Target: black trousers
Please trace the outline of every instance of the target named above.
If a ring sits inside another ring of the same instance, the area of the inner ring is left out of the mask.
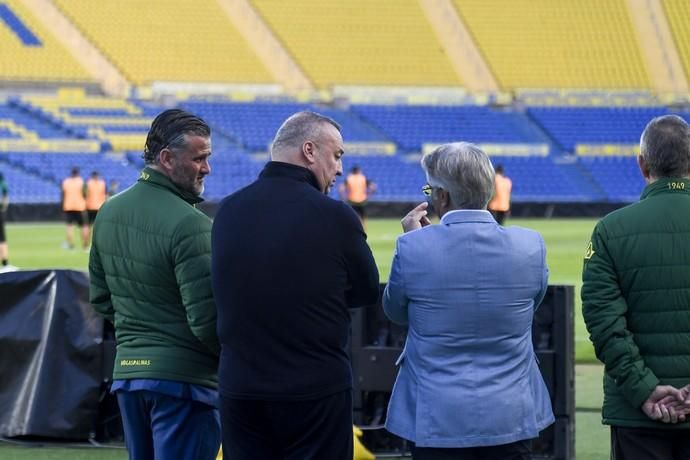
[[[690,430],[683,429],[630,428],[615,426],[611,426],[611,460],[690,460]]]
[[[302,401],[269,401],[233,399],[221,397],[221,409],[222,443],[224,460],[353,460],[352,396],[351,389],[316,400]]]
[[[6,241],[5,226],[5,214],[4,212],[0,210],[0,243],[5,243]]]
[[[415,460],[531,460],[532,456],[532,452],[530,449],[529,441],[519,441],[508,444],[502,444],[498,446],[474,447],[466,447],[453,449],[430,447],[417,447],[412,443],[412,458]]]
[[[492,446],[465,448],[419,448],[413,445],[412,448],[412,455],[414,460],[532,460],[530,443],[528,439],[508,444]]]

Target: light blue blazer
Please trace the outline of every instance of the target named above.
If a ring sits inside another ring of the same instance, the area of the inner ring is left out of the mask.
[[[531,335],[533,316],[546,291],[548,278],[543,239],[537,232],[517,227],[500,227],[486,210],[461,210],[445,213],[440,223],[407,233],[398,238],[389,280],[383,299],[384,312],[394,323],[410,325],[405,347],[398,361],[400,368],[388,409],[386,428],[396,435],[415,442],[417,446],[452,448],[499,445],[535,437],[554,420],[549,394],[538,368]]]

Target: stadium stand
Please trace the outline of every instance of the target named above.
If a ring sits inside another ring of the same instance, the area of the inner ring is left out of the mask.
[[[289,103],[229,103],[222,101],[216,102],[194,101],[187,101],[183,104],[183,108],[197,114],[224,134],[236,140],[249,150],[266,152],[274,134],[282,122],[290,115],[298,111],[309,109],[309,104]]]
[[[336,1],[304,0],[285,2],[266,0],[255,0],[251,2],[318,88],[327,88],[337,85],[377,85],[458,86],[462,84],[453,70],[421,8],[416,0],[350,0],[346,2]]]
[[[482,106],[410,106],[356,105],[351,110],[376,127],[397,143],[402,151],[421,151],[424,143],[441,143],[462,140],[477,143],[539,144],[545,141],[544,136],[521,114],[514,111],[501,111]]]
[[[665,107],[529,107],[526,114],[512,109],[496,109],[483,106],[391,106],[356,105],[345,109],[294,102],[267,102],[239,103],[221,99],[212,101],[190,99],[182,103],[183,107],[202,116],[211,124],[214,134],[212,174],[207,180],[206,199],[217,200],[252,181],[268,158],[266,152],[278,126],[289,115],[300,110],[316,110],[341,122],[346,143],[345,170],[357,162],[380,185],[374,201],[417,201],[424,178],[418,164],[419,154],[439,143],[463,140],[479,143],[492,155],[495,162],[503,164],[514,182],[514,202],[570,202],[630,200],[641,191],[639,178],[631,182],[630,176],[637,177],[634,162],[630,165],[624,160],[603,160],[597,156],[607,152],[634,154],[641,130],[650,118],[669,112]],[[153,103],[81,95],[77,92],[66,92],[62,97],[26,96],[0,106],[0,146],[17,138],[49,142],[73,141],[107,142],[106,147],[117,145],[116,138],[128,137],[131,142],[119,144],[129,152],[124,156],[93,153],[46,153],[14,150],[5,157],[16,168],[56,184],[73,165],[80,165],[84,171],[96,169],[107,179],[117,179],[124,188],[136,179],[144,139],[150,119],[163,108]],[[384,156],[375,147],[382,144],[393,144],[393,150]],[[619,166],[632,174],[615,174]],[[512,154],[518,146],[522,148],[520,157]],[[362,150],[348,149],[348,145],[357,145]],[[595,154],[593,158],[576,158],[588,154]]]
[[[639,137],[646,124],[652,118],[669,112],[664,107],[626,107],[618,108],[602,107],[530,107],[527,112],[530,117],[551,136],[560,147],[569,152],[575,152],[578,144],[625,144],[629,145],[639,144]]]
[[[582,157],[578,159],[579,163],[586,169],[594,180],[604,193],[606,200],[612,202],[632,202],[637,200],[646,185],[639,171],[638,165],[635,157],[627,156],[611,156],[607,157]]]
[[[238,141],[245,148],[252,151],[266,152],[277,130],[285,119],[293,113],[304,110],[312,110],[332,118],[341,125],[343,136],[346,142],[367,143],[375,144],[390,142],[388,138],[374,127],[359,118],[355,112],[302,103],[281,103],[269,102],[235,103],[223,101],[210,102],[189,100],[183,103],[184,108],[199,115],[229,137]]]
[[[504,166],[506,173],[513,181],[512,202],[583,202],[599,200],[603,197],[596,188],[592,186],[585,174],[578,168],[569,163],[557,163],[553,157],[502,157],[492,157],[493,164],[499,163]]]
[[[343,165],[344,175],[355,165],[359,165],[369,178],[377,184],[377,192],[370,198],[374,201],[404,201],[421,202],[424,198],[421,192],[421,187],[427,182],[419,163],[420,155],[410,155],[406,156],[400,155],[389,156],[381,155],[370,155],[358,156],[346,154],[343,158]],[[336,184],[331,191],[331,196],[338,199],[337,189],[344,180],[344,176],[337,179]]]
[[[48,119],[44,119],[39,117],[27,110],[21,109],[16,100],[12,102],[0,105],[0,122],[7,124],[8,129],[13,129],[9,126],[14,126],[14,130],[21,138],[38,137],[50,139],[51,138],[62,138],[69,137],[70,133],[56,123],[51,123]]]
[[[514,202],[580,202],[593,201],[604,197],[592,184],[586,173],[575,165],[567,164],[559,164],[551,157],[525,156],[501,156],[492,158],[493,163],[503,165],[514,184],[512,198]],[[370,156],[352,156],[344,155],[343,168],[346,172],[355,164],[361,167],[368,177],[377,184],[377,190],[371,201],[400,201],[421,202],[424,198],[421,193],[421,187],[427,182],[419,163],[420,155]],[[337,198],[337,192],[333,189],[330,196]],[[339,178],[336,188],[344,179]]]
[[[0,153],[0,168],[9,187],[10,197],[13,203],[22,203],[26,204],[58,202],[60,198],[59,189],[55,183],[45,179],[36,174],[28,172],[23,167],[12,165],[8,160],[8,154]]]
[[[15,103],[20,106],[46,120],[53,120],[74,136],[82,138],[95,139],[107,143],[108,147],[116,151],[140,148],[144,142],[147,131],[154,116],[160,111],[160,107],[146,106],[141,106],[133,102],[122,99],[91,96],[87,96],[81,91],[71,89],[58,94],[58,97],[34,95],[24,96]]]
[[[122,0],[95,4],[87,1],[55,0],[58,6],[124,74],[135,85],[148,85],[157,81],[177,82],[270,83],[272,79],[252,51],[244,39],[235,29],[216,2],[208,1],[191,2],[184,0],[153,0],[143,3],[137,0]]]
[[[669,107],[665,103],[682,104],[682,97],[662,98],[651,83],[637,39],[641,26],[633,20],[626,0],[596,1],[514,0],[499,8],[479,0],[450,0],[449,6],[473,38],[488,68],[505,92],[482,93],[466,89],[444,52],[453,37],[440,37],[439,21],[429,21],[421,5],[414,0],[348,1],[299,0],[288,3],[269,0],[248,0],[244,3],[276,38],[276,42],[313,84],[314,92],[272,93],[286,81],[275,82],[262,62],[247,30],[237,31],[225,2],[168,0],[106,2],[98,5],[81,0],[53,0],[68,22],[135,86],[125,97],[106,97],[56,38],[65,29],[46,29],[44,17],[18,0],[0,0],[0,80],[14,83],[32,80],[49,88],[33,92],[0,90],[0,167],[9,168],[16,179],[42,184],[34,189],[53,188],[74,164],[86,175],[93,168],[125,187],[136,180],[142,146],[152,118],[164,108],[179,106],[206,118],[214,132],[212,175],[208,177],[205,197],[214,202],[253,180],[267,161],[270,142],[283,119],[299,110],[315,110],[340,122],[346,144],[345,169],[357,162],[379,186],[374,201],[417,201],[424,178],[418,164],[419,155],[444,142],[468,141],[480,144],[513,178],[515,202],[612,202],[636,200],[642,185],[633,159],[642,129],[653,116],[676,112],[690,120],[686,105]],[[688,11],[682,0],[661,0],[687,74],[690,57]],[[174,25],[174,33],[161,33],[160,25]],[[60,197],[40,192],[42,197],[56,202]]]
[[[50,31],[44,28],[23,6],[18,0],[1,0],[0,5],[0,41],[2,45],[0,49],[0,81],[9,82],[44,82],[48,81],[57,82],[86,83],[92,80],[88,73],[77,62],[73,57],[55,38]]]
[[[690,9],[686,0],[663,0],[662,3],[664,7],[669,24],[685,71],[686,77],[690,77]]]
[[[58,195],[51,200],[59,199],[59,185],[64,177],[68,176],[72,167],[76,166],[80,168],[82,174],[85,178],[95,169],[108,181],[115,178],[120,184],[121,189],[133,184],[138,177],[138,169],[127,160],[125,156],[121,155],[88,154],[80,153],[50,153],[16,152],[5,155],[7,162],[54,184],[57,189]]]
[[[548,133],[561,148],[567,151],[582,154],[635,154],[640,152],[638,147],[640,135],[648,122],[655,117],[671,113],[669,109],[659,106],[652,107],[532,107],[528,109],[527,113],[544,131]],[[688,113],[677,113],[684,118],[689,119]]]
[[[649,81],[630,19],[625,0],[584,0],[575,2],[546,0],[521,0],[502,2],[499,9],[495,3],[482,0],[453,0],[460,16],[472,33],[502,88],[506,89],[527,88],[638,89],[649,88]]]

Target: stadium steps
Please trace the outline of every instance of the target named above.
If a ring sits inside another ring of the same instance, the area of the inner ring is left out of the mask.
[[[533,139],[537,142],[543,143],[548,145],[550,154],[556,156],[564,154],[563,150],[560,146],[548,133],[543,127],[530,118],[525,110],[516,110],[515,108],[511,107],[498,110],[510,113],[518,113],[522,116],[516,116],[509,119],[514,131],[526,139]]]
[[[627,0],[628,10],[638,38],[639,43],[652,86],[658,94],[673,93],[688,93],[688,82],[684,73],[681,59],[670,27],[669,20],[676,21],[676,17],[670,12],[668,21],[661,0]],[[690,16],[687,12],[688,8],[688,2],[683,0],[683,6],[684,14],[680,12],[683,23],[682,27],[687,27]],[[679,42],[678,46],[687,46],[684,42]],[[690,40],[690,34],[685,37],[685,40]]]
[[[348,110],[349,115],[360,123],[367,126],[370,131],[371,131],[373,136],[379,137],[388,141],[393,142],[392,138],[383,130],[377,125],[369,121],[361,115],[361,114],[354,110]]]
[[[251,5],[248,0],[218,0],[218,4],[241,35],[245,38],[246,42],[274,79],[281,84],[288,92],[310,91],[314,89],[313,84],[287,50],[284,45],[273,33],[271,29]]]
[[[52,32],[52,28],[45,25],[40,16],[35,14],[24,1],[16,0],[3,0],[0,4],[3,18],[0,28],[0,41],[2,49],[0,53],[0,81],[5,82],[29,84],[93,84],[94,79],[90,75],[59,41]]]
[[[253,5],[318,89],[328,89],[338,85],[373,86],[424,86],[433,87],[452,86],[456,87],[462,84],[424,14],[418,0],[359,0],[337,1],[307,0],[280,1],[270,0],[252,0]]]
[[[89,74],[94,79],[100,83],[101,88],[106,94],[123,97],[129,93],[131,84],[120,71],[81,31],[51,0],[33,0],[23,2],[26,7],[32,11],[37,20],[41,22],[70,53]]]
[[[103,2],[87,1],[53,0],[56,4],[122,72],[130,82],[141,87],[152,87],[156,82],[207,84],[246,84],[250,85],[273,84],[274,80],[246,42],[245,38],[238,32],[216,1],[162,0],[122,0]]]
[[[552,146],[552,152],[560,152],[560,154],[568,153],[566,146],[561,143],[550,131],[547,126],[544,125],[540,119],[536,117],[528,110],[524,113],[538,129],[541,134],[547,139],[550,146]]]
[[[50,137],[55,138],[61,137],[66,138],[85,138],[84,133],[75,132],[73,129],[65,126],[63,122],[56,117],[40,108],[23,100],[19,97],[13,97],[8,99],[7,106],[12,109],[21,112],[22,118],[31,124],[25,126],[26,128],[39,133],[42,138]]]
[[[592,176],[591,172],[578,161],[578,158],[572,155],[565,155],[558,158],[554,158],[554,163],[564,171],[571,179],[573,184],[585,193],[591,196],[592,201],[606,201],[608,197],[607,192],[602,188],[597,180]]]
[[[661,0],[668,19],[668,24],[670,28],[677,47],[677,51],[685,71],[685,77],[690,80],[690,11],[687,0]],[[685,91],[688,92],[687,85]]]
[[[451,0],[420,0],[420,4],[427,18],[431,24],[455,71],[468,90],[475,92],[497,92],[499,88],[498,83],[472,36],[459,15]]]

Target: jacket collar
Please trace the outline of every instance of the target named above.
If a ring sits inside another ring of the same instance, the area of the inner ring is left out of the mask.
[[[446,213],[441,219],[441,224],[447,225],[451,224],[472,222],[477,223],[497,223],[489,211],[485,210],[454,210]]]
[[[684,178],[661,178],[646,186],[641,195],[640,200],[656,195],[669,193],[690,195],[690,179]]]
[[[266,164],[259,177],[262,178],[277,178],[275,177],[289,178],[301,182],[305,182],[311,185],[320,192],[321,192],[317,179],[313,172],[304,167],[283,162],[271,161]]]
[[[190,204],[194,205],[204,201],[201,197],[187,191],[182,190],[178,187],[164,174],[150,167],[145,167],[141,172],[138,182],[153,184],[165,188],[169,190]]]

